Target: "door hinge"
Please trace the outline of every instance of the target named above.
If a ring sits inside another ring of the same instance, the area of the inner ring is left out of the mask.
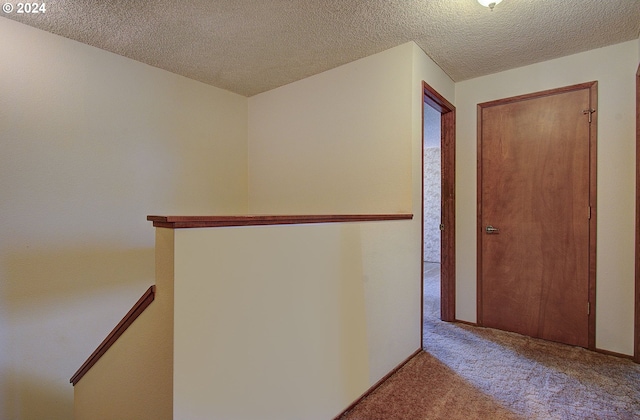
[[[591,123],[592,121],[592,114],[596,112],[596,110],[591,108],[582,110],[583,115],[584,114],[588,114],[588,122]]]
[[[590,315],[590,302],[587,302],[587,315]]]
[[[589,206],[588,209],[588,218],[590,221],[592,213],[591,208],[591,206]]]
[[[439,227],[440,231],[444,231],[444,224],[440,224]]]

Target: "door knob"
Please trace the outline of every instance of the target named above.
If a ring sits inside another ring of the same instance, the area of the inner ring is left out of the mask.
[[[485,230],[487,234],[495,234],[499,233],[499,229],[494,227],[490,225],[489,225],[487,226],[486,226]]]

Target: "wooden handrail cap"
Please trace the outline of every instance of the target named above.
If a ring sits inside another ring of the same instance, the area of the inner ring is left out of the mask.
[[[147,216],[147,221],[152,221],[154,227],[160,227],[177,229],[192,228],[215,227],[242,226],[271,225],[325,223],[362,222],[377,221],[408,220],[413,218],[413,214],[401,213],[395,214],[358,214],[336,215],[238,215],[216,216],[163,216],[151,215]]]

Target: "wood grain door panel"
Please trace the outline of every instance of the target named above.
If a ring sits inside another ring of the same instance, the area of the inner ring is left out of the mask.
[[[480,107],[479,115],[481,122],[479,145],[479,262],[480,323],[485,326],[516,332],[530,336],[587,347],[589,332],[588,304],[589,300],[590,216],[590,135],[589,114],[581,112],[591,108],[588,88]],[[485,228],[490,225],[500,230],[496,233],[487,233]]]

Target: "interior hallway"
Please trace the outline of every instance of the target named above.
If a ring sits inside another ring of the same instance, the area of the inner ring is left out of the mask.
[[[423,350],[342,418],[346,420],[467,419],[533,419],[537,420],[560,419],[640,419],[640,366],[627,359],[610,356],[580,348],[532,338],[513,333],[456,323],[447,323],[439,320],[439,264],[424,263],[424,321]]]

